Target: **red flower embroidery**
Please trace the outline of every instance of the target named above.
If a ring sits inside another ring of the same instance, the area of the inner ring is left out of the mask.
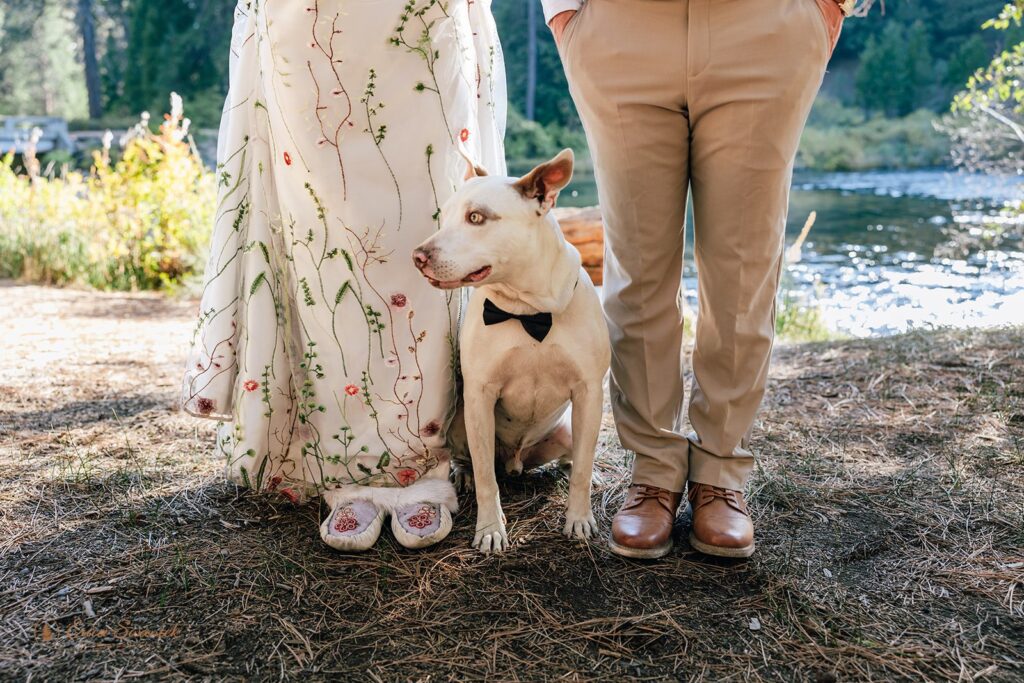
[[[356,385],[350,384],[345,387],[344,391],[350,396],[354,396],[359,393],[359,389]]]
[[[283,479],[281,475],[274,475],[271,479],[267,486],[268,491],[275,491]]]
[[[259,388],[259,383],[253,379],[249,379],[244,383],[243,388],[248,392],[253,392]]]
[[[196,402],[196,405],[200,414],[205,415],[212,413],[215,408],[215,403],[212,399],[205,397],[199,397]]]
[[[285,163],[290,166],[292,163],[292,158],[289,152],[285,151],[283,155],[283,158]]]
[[[358,521],[353,513],[351,506],[347,506],[337,511],[333,525],[333,530],[340,533],[352,532],[358,528]]]
[[[299,497],[297,493],[290,488],[284,488],[280,490],[280,494],[284,496],[290,500],[293,504],[297,504],[299,501]]]
[[[408,486],[417,480],[418,476],[418,471],[411,469],[402,469],[397,472],[396,475],[399,484],[403,486]]]
[[[462,142],[466,142],[470,136],[470,132],[467,128],[463,128],[460,132],[459,137]]]
[[[391,295],[391,305],[397,308],[401,308],[407,305],[407,296],[401,293],[396,293]]]
[[[429,526],[432,522],[437,513],[433,506],[423,505],[416,514],[408,518],[407,522],[409,526],[419,529],[423,529]]]
[[[426,436],[432,436],[438,434],[441,428],[440,423],[436,420],[432,420],[422,427],[420,431],[421,435]]]

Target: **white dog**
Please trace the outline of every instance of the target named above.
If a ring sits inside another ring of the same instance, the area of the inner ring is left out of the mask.
[[[593,462],[602,416],[602,384],[610,362],[609,336],[596,290],[582,266],[578,251],[567,242],[550,210],[573,173],[573,153],[567,149],[521,178],[491,177],[470,161],[465,184],[441,207],[441,229],[414,251],[414,264],[435,287],[446,289],[474,286],[460,334],[460,357],[464,386],[464,417],[478,507],[474,546],[484,552],[507,550],[508,540],[495,474],[496,446],[508,472],[517,472],[557,459],[572,463],[564,534],[586,539],[597,530],[590,503]]]

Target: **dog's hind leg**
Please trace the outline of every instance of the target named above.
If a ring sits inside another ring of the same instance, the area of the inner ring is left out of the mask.
[[[506,475],[510,475],[517,476],[522,474],[524,467],[524,453],[528,450],[519,448],[515,450],[504,462]]]
[[[601,385],[591,386],[581,383],[572,390],[572,411],[571,415],[572,435],[572,465],[566,514],[566,523],[562,532],[568,537],[587,538],[597,532],[597,525],[592,511],[591,500],[593,465],[602,418],[603,400]]]
[[[446,433],[446,444],[451,456],[451,480],[458,493],[472,492],[474,488],[471,466],[471,458],[467,440],[465,421],[464,407],[460,392],[460,396],[455,413]]]
[[[539,442],[522,450],[522,465],[524,469],[529,470],[543,465],[558,459],[560,466],[568,466],[571,462],[572,433],[571,426],[568,420],[563,420],[552,432]]]
[[[474,480],[470,463],[453,461],[451,472],[451,480],[458,494],[474,492]]]

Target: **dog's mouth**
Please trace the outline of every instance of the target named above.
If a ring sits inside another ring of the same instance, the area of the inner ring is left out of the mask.
[[[488,277],[492,271],[492,267],[488,265],[471,272],[460,280],[443,281],[432,277],[425,272],[423,274],[433,286],[442,289],[453,289],[472,284],[478,283]]]

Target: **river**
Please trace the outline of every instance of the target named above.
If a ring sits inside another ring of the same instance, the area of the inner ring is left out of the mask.
[[[825,324],[836,333],[856,337],[887,335],[916,329],[1024,324],[1024,246],[1019,239],[1007,239],[994,246],[983,235],[999,228],[1017,228],[1021,219],[1004,210],[1005,203],[1023,197],[1019,178],[967,175],[941,169],[903,172],[801,173],[795,175],[787,231],[787,244],[794,242],[810,212],[817,211],[816,221],[802,249],[802,260],[788,266],[785,285],[795,298],[819,306]],[[592,176],[580,175],[561,198],[560,205],[585,206],[597,203]],[[692,256],[692,232],[688,230],[683,285],[691,307],[696,305],[696,276]]]

